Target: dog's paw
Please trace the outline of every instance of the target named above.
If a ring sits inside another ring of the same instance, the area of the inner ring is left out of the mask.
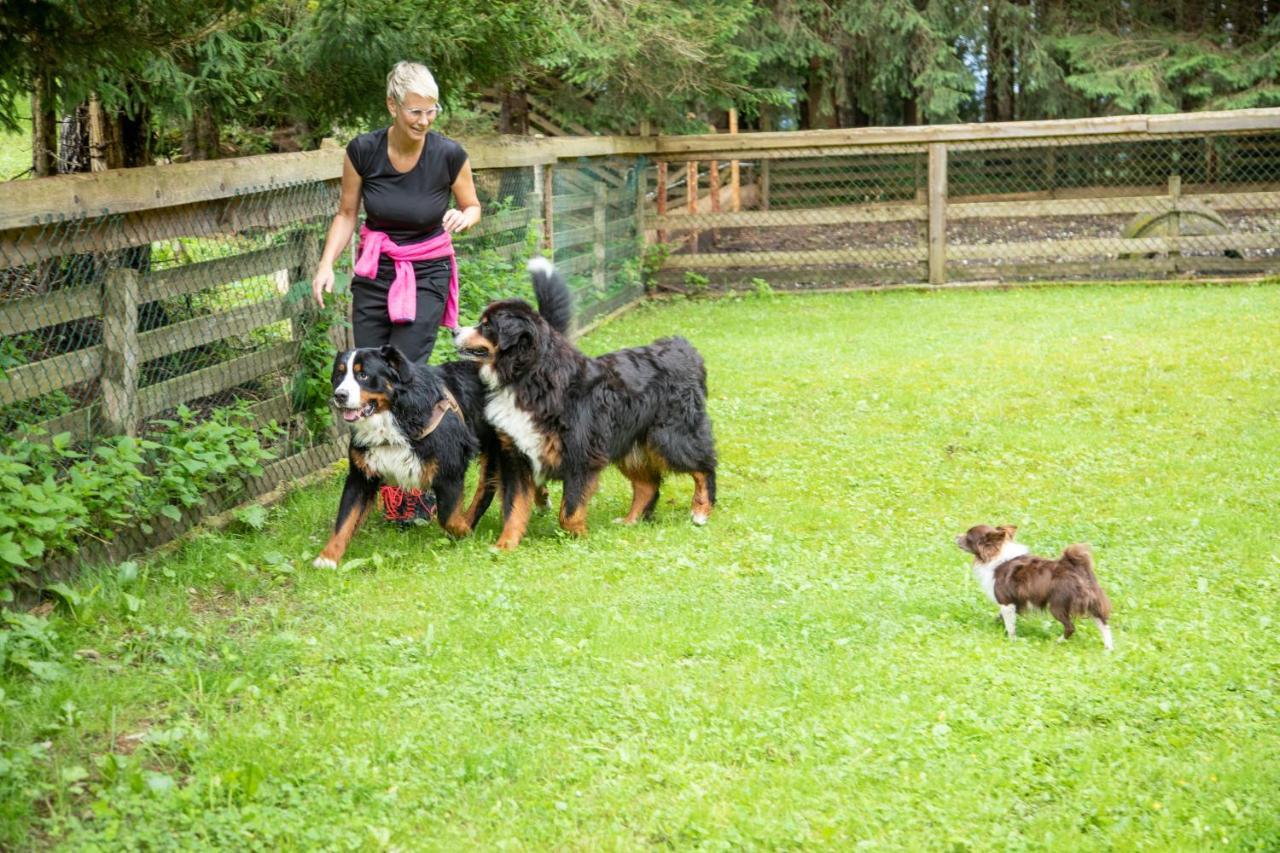
[[[319,556],[313,560],[313,567],[321,569],[334,569],[338,566],[336,561],[327,557]]]
[[[691,520],[694,525],[698,526],[702,526],[706,525],[710,517],[705,513],[693,512],[691,515]]]

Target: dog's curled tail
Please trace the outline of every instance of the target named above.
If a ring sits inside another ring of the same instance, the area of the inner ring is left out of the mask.
[[[1092,572],[1094,566],[1091,549],[1086,543],[1078,543],[1067,546],[1063,551],[1062,559],[1085,568]]]
[[[542,256],[535,256],[529,260],[527,267],[530,274],[539,312],[552,328],[564,335],[569,334],[573,316],[572,296],[561,274],[550,260]]]
[[[1109,620],[1111,609],[1111,603],[1097,580],[1091,549],[1087,544],[1077,543],[1069,546],[1063,551],[1062,559],[1086,570],[1091,584],[1092,601],[1089,614],[1101,619],[1104,623]]]

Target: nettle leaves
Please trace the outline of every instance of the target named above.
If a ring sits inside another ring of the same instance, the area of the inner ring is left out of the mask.
[[[0,584],[34,584],[29,570],[51,553],[70,551],[83,536],[109,541],[126,529],[136,529],[149,536],[157,519],[181,520],[183,510],[200,504],[211,490],[241,485],[243,478],[261,475],[263,463],[276,457],[268,447],[282,432],[274,423],[259,428],[244,405],[216,411],[202,422],[186,407],[179,408],[175,419],[155,422],[159,429],[146,438],[112,437],[88,449],[76,449],[67,434],[55,435],[47,443],[13,439],[0,446]]]

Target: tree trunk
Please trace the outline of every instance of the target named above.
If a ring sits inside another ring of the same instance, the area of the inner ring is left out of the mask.
[[[529,131],[529,123],[528,119],[529,107],[526,94],[522,87],[514,87],[508,84],[504,84],[499,87],[498,92],[500,113],[499,118],[499,132],[503,134],[526,135]]]
[[[917,96],[914,92],[904,99],[902,113],[902,124],[908,126],[921,124],[920,118],[919,101]]]
[[[122,167],[122,155],[118,135],[119,126],[114,115],[108,114],[96,94],[91,97],[89,104],[89,139],[91,171],[102,171]]]
[[[184,129],[183,142],[183,158],[188,161],[201,161],[218,159],[220,152],[220,130],[208,107],[196,106],[191,120]]]
[[[805,109],[801,115],[802,129],[818,129],[835,127],[835,117],[827,102],[828,85],[823,78],[823,66],[820,58],[814,57],[810,61],[806,90]]]
[[[59,174],[77,173],[90,171],[89,104],[86,100],[76,105],[75,109],[65,116],[60,123],[57,170]]]
[[[1004,36],[998,10],[998,2],[993,2],[988,8],[988,35],[985,104],[984,117],[986,121],[1012,121],[1014,111],[1013,73],[1014,69],[1014,58],[1012,46]]]
[[[152,160],[152,137],[149,110],[146,106],[139,106],[137,116],[130,116],[124,112],[119,113],[119,137],[122,154],[121,166],[127,168],[150,165]]]
[[[1234,30],[1238,37],[1237,45],[1242,45],[1254,41],[1262,25],[1264,12],[1263,5],[1259,0],[1235,0],[1230,5],[1230,15]]]
[[[35,77],[31,97],[32,122],[33,176],[38,177],[45,177],[56,173],[58,143],[57,138],[56,85],[51,75],[39,74]]]

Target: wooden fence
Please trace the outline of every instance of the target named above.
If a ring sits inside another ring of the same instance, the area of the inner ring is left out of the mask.
[[[617,283],[637,272],[642,245],[663,242],[672,251],[662,275],[677,287],[689,274],[731,284],[759,276],[777,285],[1060,276],[1152,277],[1194,271],[1255,273],[1280,266],[1280,109],[1165,116],[1133,116],[1081,121],[688,136],[584,137],[467,143],[488,210],[478,232],[460,244],[463,256],[482,245],[508,259],[521,255],[529,227],[576,283],[585,321],[640,298],[639,282]],[[296,419],[288,393],[308,324],[309,278],[335,204],[343,151],[326,147],[318,151],[57,177],[0,185],[0,397],[9,429],[34,425],[79,439],[133,431],[173,407],[248,396],[261,419]],[[331,461],[343,451],[335,437],[276,465],[277,481]]]
[[[663,279],[674,287],[691,275],[730,285],[758,276],[777,284],[857,285],[862,283],[1027,278],[1154,278],[1177,274],[1259,273],[1280,269],[1280,109],[1059,121],[666,138],[656,144],[659,191],[646,219],[648,232],[671,248]],[[736,194],[717,186],[717,162],[738,161],[746,184]],[[672,175],[683,176],[683,187],[673,199]]]

